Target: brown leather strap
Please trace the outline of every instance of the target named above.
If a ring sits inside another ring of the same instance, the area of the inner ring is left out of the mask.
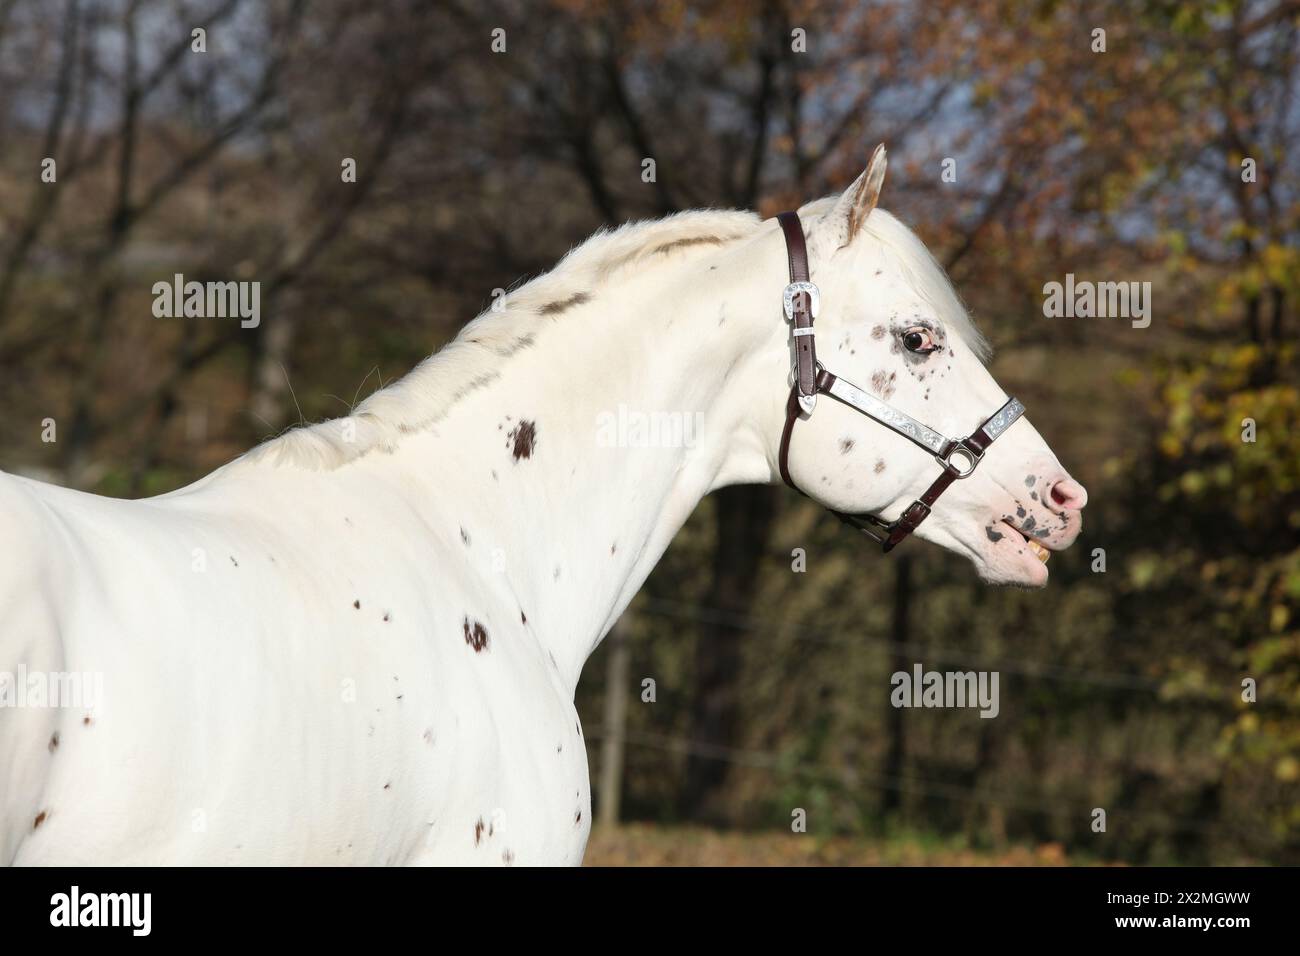
[[[978,429],[965,439],[965,444],[981,456],[993,440],[985,431],[984,428],[988,423],[987,419]]]
[[[812,329],[814,320],[810,295],[801,292],[794,296],[794,313],[792,319],[796,361],[795,383],[800,396],[809,397],[816,394],[816,354],[813,334],[807,333],[801,334],[799,330]],[[810,281],[809,263],[804,233],[797,213],[792,211],[779,213],[777,218],[783,230],[788,254],[790,283]]]
[[[781,438],[778,461],[780,473],[783,480],[787,485],[797,491],[802,492],[794,483],[789,473],[788,460],[790,445],[794,426],[800,416],[801,410],[798,400],[799,395],[797,385],[793,385],[787,403],[786,417]]]
[[[791,282],[809,281],[810,275],[805,237],[797,212],[788,211],[777,214],[777,219],[783,230],[786,243],[790,278]]]
[[[932,507],[938,499],[956,479],[956,474],[945,469],[921,496],[910,505],[891,526],[889,535],[883,546],[886,553],[908,536],[930,515]]]

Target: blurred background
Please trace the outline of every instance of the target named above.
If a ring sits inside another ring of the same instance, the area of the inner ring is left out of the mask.
[[[1081,541],[1052,560],[1052,583],[1040,593],[985,589],[964,561],[912,540],[888,558],[798,496],[779,488],[736,487],[707,498],[583,676],[577,700],[588,734],[598,822],[589,863],[1300,863],[1300,238],[1298,61],[1300,2],[1117,0],[1078,2],[417,2],[249,0],[0,0],[0,468],[111,495],[137,497],[179,488],[289,425],[335,416],[445,343],[502,288],[545,269],[598,227],[704,205],[776,211],[845,187],[882,140],[892,161],[881,204],[909,222],[936,253],[996,349],[992,371],[1092,495]],[[898,710],[888,706],[889,674],[921,661],[930,669],[1000,671],[1002,709],[993,721],[962,710]],[[151,285],[179,271],[189,280],[260,280],[262,324],[155,320]],[[1043,317],[1043,285],[1070,272],[1082,279],[1152,282],[1153,322]],[[807,573],[791,574],[792,548],[807,549]],[[345,158],[356,160],[356,183],[340,183]],[[805,810],[808,833],[791,833],[794,810]],[[44,419],[57,421],[58,442],[42,442]],[[1091,829],[1095,807],[1107,810],[1106,833]],[[642,181],[642,159],[655,159],[656,181]],[[1257,701],[1243,702],[1243,679],[1256,681]]]

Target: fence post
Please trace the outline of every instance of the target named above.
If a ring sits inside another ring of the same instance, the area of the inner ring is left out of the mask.
[[[628,615],[624,614],[614,625],[609,635],[610,653],[607,662],[603,716],[599,798],[597,822],[602,829],[611,829],[619,823],[624,758],[630,663],[629,633],[630,623]]]
[[[891,673],[910,671],[904,648],[911,642],[910,611],[912,588],[912,558],[904,553],[896,559],[890,642],[892,646],[887,657]],[[882,815],[896,815],[902,808],[903,793],[897,784],[902,775],[906,756],[906,744],[904,720],[904,711],[891,705],[886,710],[887,741],[884,762],[884,773],[894,783],[882,793]],[[890,696],[884,695],[887,702]]]

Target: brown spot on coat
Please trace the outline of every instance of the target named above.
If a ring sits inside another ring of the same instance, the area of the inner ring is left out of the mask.
[[[877,325],[872,328],[870,335],[871,334],[872,339],[879,340],[884,338],[886,334],[886,330],[884,325]]]
[[[589,292],[578,292],[566,299],[553,301],[545,304],[538,309],[540,315],[558,315],[572,308],[589,302],[592,298]]]
[[[531,458],[536,445],[537,434],[535,422],[529,421],[522,421],[508,433],[508,437],[513,444],[512,453],[515,461]]]
[[[354,608],[359,610],[361,606],[360,603],[359,599],[355,599],[353,603]]]
[[[449,409],[471,393],[486,386],[496,380],[500,375],[500,371],[491,371],[478,376],[457,390],[439,414],[433,421],[437,421],[444,417]]]
[[[474,831],[475,847],[480,844],[485,825],[482,819],[480,817],[474,827]]]
[[[506,345],[494,347],[493,350],[498,356],[509,358],[519,351],[531,347],[536,342],[535,335],[531,333],[527,333],[515,339]]]
[[[874,473],[879,474],[883,472],[886,468],[886,464],[883,458],[876,460],[874,468]]]
[[[60,740],[58,732],[57,731],[53,733],[48,744],[48,750],[52,753],[58,748]]]
[[[718,245],[726,242],[722,237],[707,235],[705,236],[689,237],[662,244],[651,250],[651,254],[664,254],[677,249],[697,245]]]
[[[515,858],[513,851],[507,849],[503,851],[502,856],[503,863],[508,866],[512,865]]]
[[[842,438],[840,444],[841,454],[847,454],[851,451],[855,444],[854,440],[850,438]]]
[[[477,652],[483,651],[487,646],[489,638],[488,633],[482,624],[476,620],[471,626],[470,618],[466,617],[463,623],[464,640]]]
[[[33,827],[34,830],[40,827],[47,818],[47,811],[42,811],[35,817]]]

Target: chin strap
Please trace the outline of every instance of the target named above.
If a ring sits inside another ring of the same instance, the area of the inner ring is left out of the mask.
[[[783,307],[795,341],[795,355],[792,384],[779,451],[779,468],[783,482],[803,494],[790,477],[788,458],[795,423],[815,409],[818,394],[827,394],[932,453],[943,470],[926,491],[890,523],[870,513],[854,514],[831,510],[841,521],[856,528],[881,544],[886,554],[913,532],[928,517],[936,501],[954,481],[971,475],[989,446],[1026,411],[1019,399],[1011,398],[967,437],[953,440],[825,369],[816,360],[813,324],[820,305],[819,289],[810,281],[805,237],[797,212],[783,212],[777,216],[786,240],[790,270],[790,282],[784,290]]]

